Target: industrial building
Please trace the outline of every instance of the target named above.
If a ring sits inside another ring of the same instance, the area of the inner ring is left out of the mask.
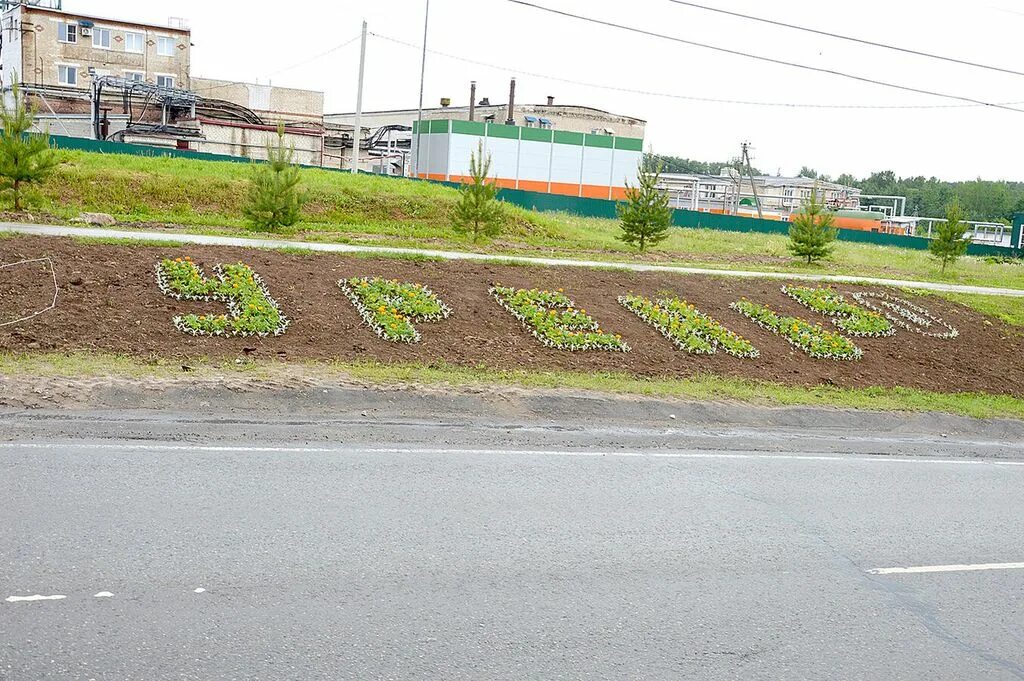
[[[596,136],[618,137],[644,140],[646,122],[639,118],[616,114],[585,106],[556,104],[554,97],[548,96],[545,104],[516,104],[514,80],[509,93],[509,103],[492,104],[488,97],[476,98],[476,83],[471,84],[469,104],[453,107],[449,98],[442,98],[440,107],[422,109],[422,120],[427,124],[432,121],[460,121],[486,124],[489,130],[496,130],[489,126],[510,125],[526,129],[556,131]],[[362,140],[360,168],[390,174],[416,175],[413,159],[413,127],[420,115],[418,108],[362,112],[360,122]],[[327,136],[345,140],[344,151],[336,161],[339,167],[351,167],[351,140],[356,116],[355,112],[324,115]],[[431,172],[436,175],[453,173]],[[424,126],[424,131],[436,129]]]

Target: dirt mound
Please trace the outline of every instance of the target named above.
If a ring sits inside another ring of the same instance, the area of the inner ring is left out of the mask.
[[[0,328],[0,350],[99,351],[140,356],[233,358],[238,356],[283,360],[378,360],[388,362],[444,363],[510,369],[568,369],[578,371],[626,371],[643,376],[683,376],[705,373],[769,380],[795,385],[902,386],[947,392],[974,391],[1024,396],[1024,339],[1014,328],[942,298],[901,295],[958,329],[957,338],[935,338],[899,328],[894,337],[854,338],[864,357],[854,361],[816,360],[728,307],[742,297],[835,331],[833,323],[783,294],[777,281],[565,268],[522,267],[462,262],[420,262],[320,254],[299,254],[229,247],[171,247],[84,245],[65,239],[26,237],[0,240],[0,264],[48,256],[53,261],[60,291],[57,308],[29,321]],[[266,338],[196,337],[179,332],[171,321],[177,314],[225,314],[224,303],[177,301],[161,293],[153,268],[162,259],[190,256],[209,274],[215,264],[244,262],[260,275],[292,324],[283,336]],[[608,332],[621,335],[631,348],[629,353],[596,351],[570,352],[544,347],[487,293],[494,283],[524,288],[562,289]],[[379,339],[337,287],[338,279],[355,276],[380,276],[425,284],[454,310],[449,320],[418,324],[423,340],[408,346]],[[653,298],[666,293],[679,296],[755,344],[761,353],[757,359],[736,358],[723,352],[711,355],[687,354],[618,303],[618,296],[631,292]],[[36,305],[41,278],[38,270],[14,268],[3,276],[7,288],[0,288],[0,320],[13,318],[19,309]],[[882,292],[880,288],[840,285],[839,292]]]

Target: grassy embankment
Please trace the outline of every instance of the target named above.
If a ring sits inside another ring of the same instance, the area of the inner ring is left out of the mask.
[[[160,359],[146,361],[124,356],[95,354],[22,354],[0,353],[0,379],[7,375],[29,375],[36,377],[150,378],[187,380],[243,375],[253,379],[276,379],[277,386],[291,378],[299,385],[312,374],[319,380],[355,380],[383,384],[448,386],[457,388],[492,385],[510,385],[536,389],[563,389],[686,400],[714,400],[777,407],[806,405],[899,412],[938,412],[981,418],[1007,418],[1024,419],[1024,399],[1006,396],[971,393],[948,394],[903,388],[876,388],[848,389],[826,386],[809,388],[710,375],[700,375],[684,379],[666,378],[645,379],[623,373],[605,372],[589,373],[561,371],[501,371],[483,368],[407,364],[357,363],[279,364],[267,362],[246,362],[240,365],[233,362],[192,364],[186,379],[180,365]]]
[[[453,233],[449,216],[458,196],[456,190],[433,184],[304,168],[303,183],[310,194],[303,221],[283,235],[294,239],[382,245],[474,250],[499,255],[538,255],[626,262],[653,262],[802,273],[846,274],[1005,287],[1024,289],[1024,265],[973,257],[965,258],[945,275],[925,252],[840,241],[831,260],[809,267],[788,256],[785,236],[674,228],[669,239],[652,252],[639,256],[616,240],[617,222],[551,213],[538,213],[510,207],[502,237],[492,243],[477,246]],[[251,170],[246,164],[71,152],[64,152],[66,162],[41,189],[42,210],[67,220],[84,211],[108,212],[123,222],[145,225],[175,225],[185,230],[234,235],[250,234],[239,214]]]

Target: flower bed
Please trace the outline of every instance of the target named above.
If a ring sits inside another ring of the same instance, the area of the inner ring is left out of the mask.
[[[731,308],[749,318],[762,327],[785,338],[789,343],[816,359],[855,360],[863,357],[863,351],[842,335],[827,330],[820,326],[797,318],[780,316],[769,308],[746,300],[730,304]]]
[[[692,354],[714,354],[720,346],[728,354],[742,358],[757,358],[760,353],[749,341],[732,332],[685,301],[675,297],[653,301],[647,298],[630,294],[618,298],[619,302],[645,322],[657,329],[680,349]]]
[[[520,321],[524,327],[546,346],[557,349],[573,351],[598,350],[628,352],[630,348],[619,335],[603,332],[598,323],[583,310],[575,308],[573,301],[561,291],[552,291],[533,289],[528,290],[494,285],[489,291],[496,301]]]
[[[947,339],[956,338],[959,334],[958,330],[946,322],[934,315],[924,308],[898,297],[892,296],[886,293],[866,293],[858,292],[853,294],[854,298],[857,302],[873,311],[881,314],[893,324],[910,331],[928,337]],[[932,331],[932,327],[942,327],[942,331]]]
[[[783,287],[782,292],[808,308],[831,318],[837,326],[853,336],[885,337],[895,335],[895,328],[883,315],[848,302],[843,295],[830,288]]]
[[[338,286],[354,305],[368,326],[374,330],[380,338],[394,342],[416,343],[422,338],[412,322],[437,321],[451,316],[451,309],[446,305],[428,288],[420,284],[413,284],[379,278],[352,277],[338,281]]]
[[[285,332],[290,322],[281,312],[278,304],[270,295],[265,283],[246,264],[214,265],[214,278],[206,278],[201,270],[189,257],[161,260],[156,267],[157,284],[163,293],[178,300],[199,301],[219,301],[227,304],[228,314],[216,315],[187,314],[174,317],[174,325],[183,332],[198,336],[279,336]]]

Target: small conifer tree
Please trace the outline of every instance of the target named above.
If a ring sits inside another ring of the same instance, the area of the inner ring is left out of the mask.
[[[798,213],[793,216],[789,231],[790,242],[787,248],[798,257],[805,258],[808,265],[831,254],[839,232],[835,225],[835,217],[818,198],[818,191],[815,187],[809,200]]]
[[[649,162],[641,162],[638,172],[638,186],[626,185],[626,202],[619,205],[618,209],[621,232],[617,238],[628,245],[636,247],[642,253],[647,247],[657,245],[666,239],[672,222],[672,210],[669,206],[668,193],[658,188],[662,166],[660,162],[655,165]]]
[[[492,238],[500,234],[503,212],[501,203],[496,199],[498,189],[495,183],[488,178],[491,167],[491,155],[484,156],[482,141],[476,151],[470,155],[470,172],[471,182],[463,184],[460,190],[460,200],[454,210],[454,226],[458,233],[471,236],[475,244],[482,237]]]
[[[299,167],[293,163],[294,148],[286,144],[284,124],[278,124],[276,143],[267,143],[267,162],[256,165],[251,178],[247,200],[241,211],[256,231],[276,231],[281,228],[293,225],[299,220],[301,208],[306,198],[299,188],[301,180]]]
[[[929,244],[929,249],[933,257],[941,261],[943,274],[948,265],[955,263],[966,251],[970,240],[965,236],[970,226],[965,222],[966,214],[957,196],[946,207],[946,221],[937,225],[935,229],[935,236]]]
[[[12,196],[14,211],[22,211],[25,186],[42,182],[61,161],[57,153],[51,146],[48,133],[31,134],[37,111],[36,106],[28,106],[19,87],[15,83],[12,87],[13,104],[9,105],[6,98],[0,99],[0,121],[3,127],[3,135],[0,141],[0,189]]]

